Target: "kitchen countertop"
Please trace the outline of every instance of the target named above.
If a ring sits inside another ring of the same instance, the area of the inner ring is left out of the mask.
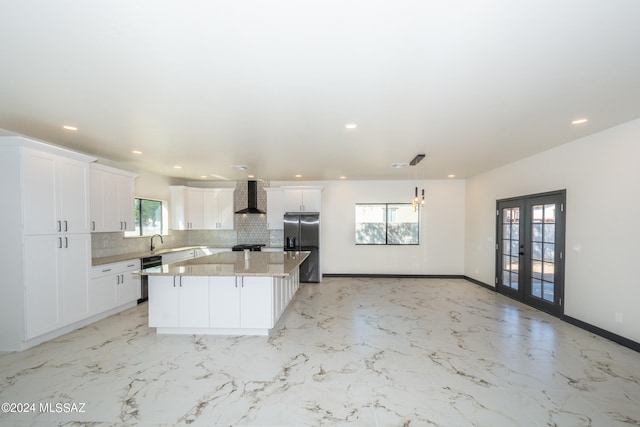
[[[92,259],[92,266],[95,266],[124,261],[143,258],[151,256],[161,255],[176,252],[194,249],[205,249],[209,248],[214,249],[226,249],[231,250],[231,246],[187,246],[185,247],[181,247],[160,249],[152,251],[148,251],[124,254],[105,257],[95,258]]]
[[[224,252],[194,259],[148,268],[140,271],[140,275],[157,276],[256,276],[279,277],[288,276],[309,256],[310,252],[248,252],[248,258],[245,258],[245,252]]]

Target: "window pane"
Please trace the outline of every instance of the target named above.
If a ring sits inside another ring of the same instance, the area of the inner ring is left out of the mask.
[[[534,260],[542,260],[542,244],[540,243],[532,243],[532,251],[531,258]]]
[[[139,222],[142,231],[141,235],[145,235],[162,234],[162,203],[159,201],[140,199],[140,210],[138,211],[140,216]]]
[[[386,205],[382,204],[377,204],[373,205],[356,205],[355,210],[355,223],[356,221],[355,240],[355,244],[385,244],[386,240],[385,219]]]
[[[542,242],[542,224],[532,224],[532,230],[531,228],[532,233],[531,240],[535,242]]]
[[[503,225],[503,239],[510,239],[511,237],[511,232],[510,234],[511,229],[511,225],[510,224],[507,224]]]
[[[140,199],[134,199],[134,203],[135,223],[135,233],[136,237],[141,235],[140,214]]]
[[[416,210],[415,213],[411,204],[389,204],[387,208],[388,212],[387,244],[419,244],[419,232],[418,221],[419,215]]]
[[[519,289],[519,282],[518,284],[519,278],[519,274],[517,273],[512,273],[511,276],[511,281],[509,285],[511,288],[516,290]]]
[[[533,279],[532,282],[531,294],[536,297],[541,298],[542,296],[542,281],[538,279]]]
[[[555,241],[555,224],[544,224],[544,241],[554,243]]]
[[[543,298],[548,301],[553,302],[554,302],[554,283],[548,282],[544,281],[546,282],[543,282]]]
[[[510,242],[511,250],[511,255],[515,255],[519,254],[519,241],[515,240],[514,240]]]

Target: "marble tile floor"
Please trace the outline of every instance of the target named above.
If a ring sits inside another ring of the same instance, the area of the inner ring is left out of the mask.
[[[374,279],[328,278],[321,284],[303,285],[270,337],[160,336],[147,326],[147,304],[137,307],[24,352],[0,354],[0,402],[27,403],[35,413],[0,413],[0,426],[169,426],[173,425],[220,426],[606,426],[640,425],[640,354],[461,279]]]

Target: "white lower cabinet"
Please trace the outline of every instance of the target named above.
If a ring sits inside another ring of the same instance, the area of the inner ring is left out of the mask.
[[[181,276],[176,279],[179,284],[179,327],[208,328],[210,323],[209,308],[209,277]]]
[[[240,289],[238,285],[239,278],[236,276],[216,276],[210,278],[210,327],[215,328],[240,328]]]
[[[242,278],[240,303],[241,322],[240,320],[241,328],[272,328],[274,325],[273,300],[273,287],[274,278],[270,277],[264,277],[246,276]]]
[[[149,282],[149,327],[182,327],[205,328],[209,327],[209,278],[198,276],[151,276]]]
[[[273,278],[269,277],[237,276],[217,276],[211,278],[210,306],[211,312],[211,328],[236,328],[259,329],[271,329],[274,323],[272,297],[273,299]]]
[[[25,262],[26,339],[30,339],[85,318],[89,315],[88,300],[88,282],[91,251],[90,234],[70,234],[61,236],[47,235],[24,236]]]
[[[126,261],[98,266],[93,267],[91,273],[91,279],[89,289],[89,310],[92,315],[101,313],[119,306],[136,301],[140,298],[140,277],[132,273],[140,269],[140,259],[135,259]]]

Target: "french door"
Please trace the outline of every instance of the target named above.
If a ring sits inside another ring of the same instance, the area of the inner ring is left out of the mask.
[[[565,209],[566,191],[562,191],[521,197],[497,201],[496,287],[497,291],[524,303],[559,317],[563,315],[564,283],[565,219]]]

